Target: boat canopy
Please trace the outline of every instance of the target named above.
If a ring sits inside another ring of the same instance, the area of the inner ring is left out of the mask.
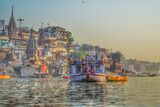
[[[94,67],[95,74],[96,73],[105,73],[105,68],[103,64],[96,64]]]

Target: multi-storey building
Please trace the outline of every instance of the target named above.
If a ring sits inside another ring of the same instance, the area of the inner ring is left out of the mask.
[[[38,41],[38,46],[42,47],[46,46],[44,47],[48,47],[49,50],[48,50],[51,54],[48,59],[51,61],[49,62],[54,62],[52,61],[60,59],[65,59],[67,55],[67,48],[66,48],[68,40],[68,39],[71,35],[72,37],[71,32],[66,31],[64,28],[53,26],[47,26],[49,27],[42,28],[39,30],[40,34]]]

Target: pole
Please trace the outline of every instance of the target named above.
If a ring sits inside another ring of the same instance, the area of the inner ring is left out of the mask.
[[[21,28],[22,22],[25,20],[21,18],[17,19],[18,22],[19,20],[19,34],[21,38],[20,41],[20,50],[21,60],[22,58],[22,32]]]
[[[19,21],[19,32],[22,37],[21,25],[24,23],[21,23],[25,20],[21,18],[20,18],[16,20]]]

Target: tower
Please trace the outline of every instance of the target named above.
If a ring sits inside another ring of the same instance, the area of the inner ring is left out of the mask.
[[[8,33],[10,41],[12,38],[13,37],[17,36],[16,35],[16,33],[17,29],[15,20],[13,10],[13,5],[12,7],[12,11],[10,19],[8,26]]]
[[[43,22],[41,28],[39,31],[38,46],[42,47],[43,45],[44,47],[45,42],[44,44],[44,35]]]
[[[31,28],[31,32],[28,43],[26,50],[27,58],[29,59],[30,58],[34,58],[36,53],[37,43],[34,37],[33,36],[33,31]]]

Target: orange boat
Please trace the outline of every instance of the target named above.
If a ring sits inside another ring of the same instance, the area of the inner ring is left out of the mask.
[[[127,81],[128,79],[128,77],[127,76],[123,76],[113,75],[107,75],[106,77],[108,81]]]
[[[11,76],[5,75],[0,75],[0,79],[9,79],[10,77]]]

